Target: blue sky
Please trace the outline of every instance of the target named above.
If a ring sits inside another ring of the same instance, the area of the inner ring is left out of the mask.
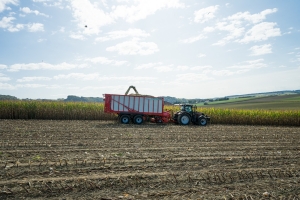
[[[11,95],[21,98],[46,98],[50,99],[65,98],[69,95],[100,97],[105,93],[123,94],[130,85],[134,85],[140,93],[158,96],[174,96],[180,98],[207,98],[250,93],[300,89],[300,30],[299,15],[300,1],[248,0],[231,1],[217,0],[109,0],[24,0],[0,0],[0,94]]]

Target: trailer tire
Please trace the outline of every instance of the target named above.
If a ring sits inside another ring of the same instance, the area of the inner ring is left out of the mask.
[[[134,116],[133,121],[134,123],[140,125],[138,124],[142,124],[144,120],[143,121],[143,116],[139,115],[135,115],[137,116]]]
[[[189,124],[191,120],[189,115],[185,113],[181,114],[178,116],[178,121],[180,125],[188,125]]]
[[[206,126],[207,124],[207,119],[203,116],[199,116],[198,119],[198,125],[202,126]]]
[[[120,118],[120,122],[123,124],[129,124],[130,120],[130,116],[128,115],[121,115]]]

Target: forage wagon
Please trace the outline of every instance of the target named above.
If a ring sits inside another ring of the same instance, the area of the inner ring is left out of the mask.
[[[180,111],[178,111],[171,117],[171,111],[164,110],[164,97],[155,97],[148,95],[140,95],[134,86],[130,86],[124,95],[114,94],[104,94],[104,113],[113,113],[118,115],[119,121],[123,124],[129,124],[131,121],[135,124],[142,124],[145,120],[150,119],[151,122],[160,123],[166,123],[171,122],[182,125],[187,125],[191,123],[203,126],[207,125],[208,122],[210,122],[210,117],[200,112],[196,111],[197,107],[193,105],[187,104],[182,104]],[[128,95],[130,89],[134,89],[135,93]]]

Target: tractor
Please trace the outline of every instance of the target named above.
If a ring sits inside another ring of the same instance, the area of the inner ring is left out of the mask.
[[[209,117],[203,113],[195,111],[197,110],[197,106],[196,105],[188,104],[180,104],[181,108],[180,111],[178,111],[174,114],[173,119],[173,121],[177,124],[183,125],[187,125],[191,122],[196,125],[205,126],[206,126],[209,121],[210,123],[210,117]]]

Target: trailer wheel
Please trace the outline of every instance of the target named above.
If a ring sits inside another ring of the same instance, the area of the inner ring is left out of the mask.
[[[130,116],[128,115],[124,115],[120,116],[120,122],[123,124],[129,124],[130,120]]]
[[[190,122],[190,116],[188,114],[184,113],[182,115],[181,113],[178,117],[178,121],[180,125],[188,125]]]
[[[133,120],[135,124],[142,124],[143,122],[144,121],[142,116],[141,115],[137,115],[135,116],[134,116]]]
[[[198,125],[202,126],[206,126],[207,124],[207,120],[204,116],[200,116],[199,118],[198,116]]]

